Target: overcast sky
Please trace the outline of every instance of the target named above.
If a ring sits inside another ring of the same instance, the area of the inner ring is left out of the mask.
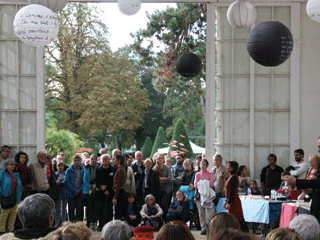
[[[165,3],[142,3],[140,10],[137,14],[129,16],[122,14],[118,8],[117,3],[100,3],[102,8],[105,13],[105,21],[108,25],[110,36],[110,44],[112,51],[116,51],[120,47],[122,47],[133,42],[133,38],[130,36],[130,32],[134,33],[138,30],[146,27],[147,18],[146,16],[146,12],[151,13],[155,12],[155,10],[162,10],[169,6],[173,7],[177,4],[169,3],[171,4]]]

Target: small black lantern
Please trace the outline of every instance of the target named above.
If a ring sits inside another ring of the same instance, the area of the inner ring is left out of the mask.
[[[281,64],[287,60],[290,56],[293,50],[294,42],[292,34],[288,28],[283,24],[277,21],[272,21],[268,22],[262,22],[252,29],[247,39],[247,49],[249,54],[254,61],[264,66],[268,67],[272,67],[277,66]]]
[[[196,54],[192,53],[188,52],[190,53],[185,53],[179,56],[176,62],[176,68],[178,72],[178,73],[185,77],[190,78],[194,77],[200,73],[202,67],[202,63],[201,60]]]

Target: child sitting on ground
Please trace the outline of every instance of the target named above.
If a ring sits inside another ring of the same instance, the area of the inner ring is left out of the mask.
[[[257,188],[257,184],[256,180],[251,180],[250,183],[251,194],[254,195],[262,195],[260,190]]]
[[[155,201],[155,197],[151,194],[150,194],[146,196],[145,199],[146,204],[144,204],[140,212],[140,214],[143,219],[142,220],[142,224],[140,225],[150,226],[154,227],[156,231],[157,230],[161,227],[161,216],[163,215],[163,211],[159,205]]]
[[[137,202],[136,197],[133,193],[129,193],[127,197],[128,207],[126,219],[130,226],[137,227],[139,223],[140,218],[139,211],[140,210],[138,205]]]
[[[285,189],[283,189],[277,190],[277,193],[281,193],[282,194],[289,200],[297,200],[297,199],[299,195],[299,194],[295,189],[294,191],[294,186],[286,182],[285,183]]]
[[[290,176],[291,175],[290,172],[285,170],[285,172],[284,170],[281,174],[281,178],[282,182],[280,186],[279,190],[285,189],[285,182],[284,177],[286,176]]]

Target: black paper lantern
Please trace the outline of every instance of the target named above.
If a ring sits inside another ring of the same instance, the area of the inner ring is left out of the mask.
[[[292,52],[294,43],[293,37],[289,29],[283,24],[277,21],[271,21],[269,22],[260,22],[257,26],[253,28],[248,37],[247,42],[247,49],[252,59],[256,62],[264,66],[269,67],[277,66],[281,64],[287,60],[290,56]]]
[[[202,67],[202,63],[200,58],[195,54],[191,53],[185,53],[181,55],[180,55],[177,60],[176,63],[176,68],[179,74],[180,74],[185,77],[190,78],[194,77],[200,73]]]

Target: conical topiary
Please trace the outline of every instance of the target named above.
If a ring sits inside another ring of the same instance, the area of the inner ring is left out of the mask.
[[[150,137],[147,137],[145,141],[142,149],[143,159],[144,160],[152,155],[151,154],[151,153],[153,145],[151,140]]]
[[[169,149],[170,155],[173,159],[177,153],[183,152],[185,153],[187,158],[191,158],[193,154],[193,153],[189,140],[184,124],[180,118],[176,123],[172,139],[170,143],[170,147]]]
[[[163,148],[168,147],[168,141],[167,141],[165,133],[163,128],[160,126],[157,132],[156,138],[153,146],[152,151],[150,156],[153,157],[154,153],[156,153],[157,152],[159,148]]]

